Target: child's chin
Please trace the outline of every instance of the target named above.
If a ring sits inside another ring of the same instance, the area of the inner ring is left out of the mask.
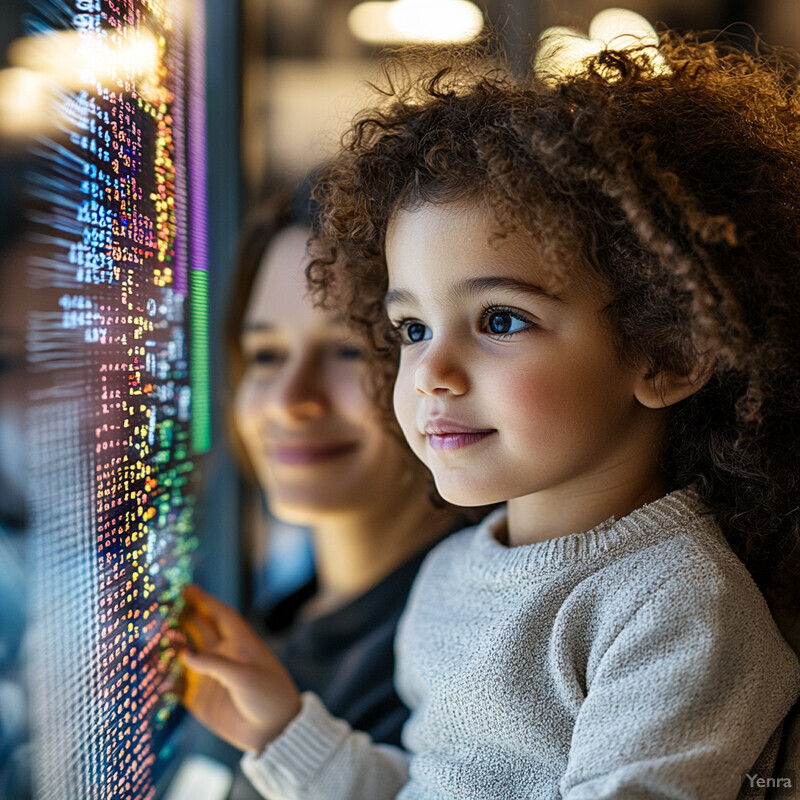
[[[435,479],[436,487],[439,494],[445,501],[453,505],[463,507],[478,507],[502,502],[505,498],[497,496],[486,487],[457,484],[447,481],[440,481]]]

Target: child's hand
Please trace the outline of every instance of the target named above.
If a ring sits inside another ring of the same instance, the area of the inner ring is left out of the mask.
[[[185,668],[185,685],[182,702],[193,715],[217,735],[240,749],[260,753],[268,743],[278,736],[299,711],[301,706],[300,695],[289,674],[249,625],[236,611],[194,585],[184,590],[186,605],[179,622],[193,649],[180,652],[179,658]]]

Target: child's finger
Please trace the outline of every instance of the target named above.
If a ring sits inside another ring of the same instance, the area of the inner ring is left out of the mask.
[[[215,645],[220,640],[220,634],[216,626],[201,613],[196,613],[186,610],[179,618],[179,624],[180,628],[187,636],[192,647],[196,649],[207,649]]]
[[[184,588],[184,596],[188,603],[212,621],[222,634],[234,637],[252,637],[252,632],[250,626],[234,609],[193,584]]]
[[[232,660],[228,657],[207,653],[200,654],[189,651],[183,651],[178,658],[191,670],[199,674],[214,678],[225,687],[235,689],[249,684],[252,679],[252,666]]]
[[[187,680],[184,672],[179,673],[174,675],[170,675],[165,681],[160,688],[163,688],[164,691],[171,691],[178,699],[182,701],[186,692],[187,686]]]

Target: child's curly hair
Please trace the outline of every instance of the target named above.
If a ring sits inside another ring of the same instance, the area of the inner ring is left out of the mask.
[[[696,483],[732,545],[771,600],[796,582],[800,547],[800,113],[795,70],[785,58],[757,56],[699,37],[667,33],[658,48],[667,69],[655,70],[647,50],[604,51],[579,74],[556,82],[535,76],[517,80],[485,52],[458,52],[414,78],[420,59],[398,56],[384,64],[384,102],[357,119],[340,153],[319,180],[314,194],[322,207],[309,281],[323,301],[340,304],[371,341],[379,402],[389,412],[398,351],[382,305],[388,278],[384,250],[387,225],[394,210],[423,202],[471,201],[488,205],[501,233],[521,227],[533,232],[553,269],[577,264],[602,278],[613,298],[605,309],[623,361],[646,366],[654,377],[667,368],[687,375],[699,364],[714,372],[702,388],[675,407],[663,469],[670,489]]]

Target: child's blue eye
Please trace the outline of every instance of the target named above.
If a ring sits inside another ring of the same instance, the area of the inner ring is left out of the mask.
[[[416,320],[405,320],[398,327],[402,344],[411,344],[430,339],[432,334],[429,328],[423,323]]]
[[[484,321],[487,332],[499,336],[516,333],[531,327],[532,323],[520,315],[509,310],[497,309],[488,309],[484,315]]]

